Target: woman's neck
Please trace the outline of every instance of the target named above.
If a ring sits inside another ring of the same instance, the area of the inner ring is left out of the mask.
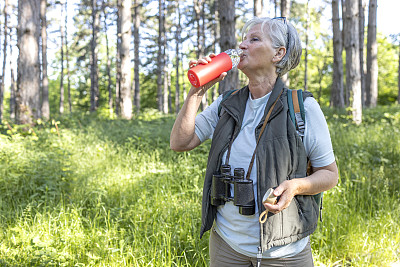
[[[251,93],[253,99],[257,99],[262,97],[271,92],[275,86],[276,80],[278,76],[276,74],[274,75],[259,77],[255,77],[249,78],[249,84],[248,86]]]

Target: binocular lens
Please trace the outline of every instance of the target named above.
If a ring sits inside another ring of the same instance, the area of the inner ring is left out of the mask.
[[[226,185],[224,182],[225,176],[223,175],[213,175],[212,181],[211,196],[211,204],[215,206],[224,205],[225,203],[224,199],[226,191],[225,189]]]
[[[253,215],[255,212],[255,203],[253,187],[253,181],[251,180],[236,180],[234,184],[234,205],[239,206],[239,213],[243,215]]]

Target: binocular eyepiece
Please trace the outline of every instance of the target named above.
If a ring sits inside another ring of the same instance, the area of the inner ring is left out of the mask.
[[[216,206],[224,205],[227,201],[233,201],[234,205],[239,207],[239,213],[243,215],[255,215],[255,201],[253,187],[253,181],[245,178],[245,172],[243,168],[235,168],[233,177],[231,174],[231,165],[222,165],[220,169],[220,173],[214,174],[212,179],[211,198],[211,205]],[[234,187],[234,197],[231,196],[231,183]]]

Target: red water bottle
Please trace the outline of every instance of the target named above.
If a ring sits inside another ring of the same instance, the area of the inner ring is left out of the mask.
[[[242,53],[242,49],[229,49],[210,59],[212,60],[207,64],[200,64],[190,69],[189,70],[187,75],[190,82],[194,87],[200,87],[217,78],[222,74],[220,73],[226,72],[237,66],[240,61],[240,56]]]

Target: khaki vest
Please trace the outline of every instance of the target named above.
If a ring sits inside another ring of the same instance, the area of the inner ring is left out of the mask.
[[[306,176],[307,162],[307,156],[301,138],[297,133],[289,115],[287,100],[287,91],[282,81],[278,78],[266,106],[263,118],[256,129],[256,138],[258,136],[266,114],[283,89],[283,92],[270,117],[266,128],[262,136],[256,151],[257,177],[258,182],[257,197],[259,212],[263,212],[265,209],[261,202],[263,196],[269,188],[276,187],[287,179]],[[215,129],[209,154],[203,191],[201,236],[211,228],[216,217],[217,207],[210,205],[210,197],[212,176],[221,166],[223,153],[227,150],[231,136],[235,139],[240,130],[249,93],[247,85],[237,93],[230,96],[221,103],[223,111]],[[312,234],[317,226],[319,211],[317,204],[312,196],[298,196],[294,198],[289,207],[277,214],[269,213],[267,221],[262,226],[261,233],[262,247],[263,251],[275,246],[286,245]],[[243,166],[247,172],[247,166]]]

